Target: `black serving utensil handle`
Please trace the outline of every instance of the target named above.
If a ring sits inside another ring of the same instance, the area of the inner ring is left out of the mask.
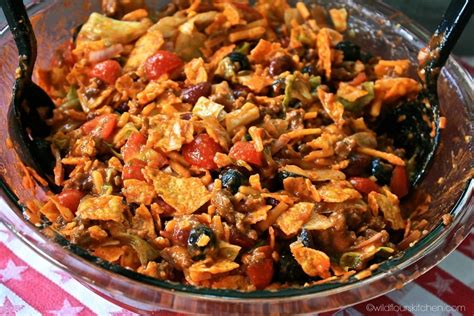
[[[425,144],[430,142],[431,150],[421,149],[419,157],[423,157],[425,161],[421,164],[420,173],[413,177],[413,183],[419,182],[429,166],[440,140],[440,108],[437,85],[439,76],[442,68],[446,63],[455,45],[473,14],[474,4],[474,0],[452,0],[446,10],[431,39],[425,52],[429,55],[420,63],[419,70],[419,74],[424,83],[423,90],[419,96],[419,104],[429,103],[430,107],[421,107],[419,111],[420,117],[427,116],[433,123],[432,130],[429,138],[425,136],[419,138],[420,147],[429,148]],[[427,130],[425,126],[423,134],[427,134]],[[420,126],[419,131],[423,130]]]
[[[420,62],[419,70],[419,74],[424,84],[423,89],[419,95],[418,101],[410,109],[413,113],[411,122],[407,120],[405,128],[408,129],[416,126],[415,131],[417,134],[416,158],[417,172],[410,176],[410,181],[414,186],[420,181],[426,172],[430,165],[440,141],[440,108],[437,85],[439,76],[461,34],[469,21],[473,13],[474,0],[452,0],[449,5],[434,33],[424,53],[428,54],[423,61]],[[428,117],[432,123],[432,127],[425,123],[421,123],[422,117]],[[429,107],[422,105],[428,103]]]
[[[2,0],[1,5],[7,21],[9,25],[18,49],[20,60],[19,66],[21,72],[20,77],[31,79],[32,74],[37,55],[37,44],[33,29],[27,14],[25,6],[18,0]]]
[[[452,0],[447,9],[441,21],[437,27],[432,37],[428,46],[428,57],[420,66],[422,77],[424,79],[427,90],[432,93],[437,91],[437,81],[441,69],[445,64],[462,32],[472,16],[474,8],[474,0]]]
[[[14,38],[19,54],[19,66],[17,70],[15,84],[13,88],[12,102],[8,114],[9,135],[14,145],[15,150],[23,163],[32,168],[47,181],[51,190],[57,191],[58,187],[54,183],[53,169],[54,165],[54,158],[51,151],[49,142],[44,139],[50,134],[50,128],[46,123],[42,113],[46,113],[46,117],[50,117],[55,106],[49,96],[31,80],[37,55],[37,44],[33,29],[22,1],[16,0],[1,0],[0,3]]]
[[[437,87],[437,83],[441,69],[445,64],[454,46],[472,15],[474,0],[452,0],[428,45],[421,53],[427,54],[421,62],[418,71],[423,83],[423,88],[418,95],[417,99],[403,103],[385,113],[385,117],[381,119],[376,130],[381,133],[385,133],[394,140],[394,144],[400,148],[404,148],[409,162],[407,168],[409,172],[409,181],[412,186],[416,186],[425,175],[437,150],[440,140],[440,108]]]

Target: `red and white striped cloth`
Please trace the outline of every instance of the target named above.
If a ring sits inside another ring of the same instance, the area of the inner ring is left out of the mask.
[[[107,301],[103,298],[92,292],[34,252],[13,235],[4,225],[0,223],[0,316],[21,315],[58,315],[62,316],[93,315],[127,316],[136,314]],[[474,229],[467,239],[449,256],[436,267],[409,284],[402,289],[364,303],[332,313],[325,313],[325,315],[377,315],[382,313],[389,315],[474,315]]]

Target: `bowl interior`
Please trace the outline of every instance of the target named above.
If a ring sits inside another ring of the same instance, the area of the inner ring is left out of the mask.
[[[311,311],[335,308],[379,295],[393,287],[400,280],[384,281],[378,288],[373,282],[392,277],[417,261],[421,270],[434,264],[450,251],[470,230],[473,220],[469,213],[472,203],[472,188],[469,184],[472,174],[473,153],[472,146],[473,82],[452,58],[442,73],[439,83],[439,93],[442,115],[447,118],[447,127],[442,132],[440,145],[431,167],[417,190],[431,194],[432,202],[430,208],[423,216],[428,221],[427,234],[415,247],[384,263],[371,278],[363,281],[351,280],[345,284],[334,283],[299,289],[287,289],[274,292],[262,291],[247,293],[225,290],[206,290],[155,280],[106,263],[63,241],[62,245],[50,242],[22,217],[22,206],[24,202],[34,197],[42,198],[46,192],[38,185],[34,190],[26,189],[23,184],[23,171],[18,165],[18,156],[5,144],[8,136],[7,124],[0,125],[0,156],[1,194],[4,199],[1,216],[16,232],[20,237],[55,263],[61,266],[99,292],[106,296],[129,306],[139,306],[133,302],[142,302],[140,310],[152,310],[153,302],[164,307],[192,311],[207,311],[218,303],[221,308],[229,308],[237,298],[248,298],[247,302],[234,311],[252,310],[251,302],[257,303],[260,311],[280,311],[284,308],[292,308],[291,311]],[[376,1],[359,1],[326,0],[317,2],[329,8],[345,6],[348,10],[353,33],[349,37],[368,51],[387,59],[410,59],[415,65],[417,53],[426,44],[426,33],[403,15]],[[98,1],[55,1],[40,2],[29,10],[39,44],[37,67],[45,68],[58,45],[71,36],[71,29],[85,21],[91,12],[100,10]],[[6,122],[18,56],[9,31],[4,27],[0,32],[0,74],[3,79],[0,83],[0,119]],[[437,253],[437,257],[423,264],[423,258],[446,238],[450,232],[454,241]],[[441,227],[441,216],[450,212],[454,215],[454,222],[449,230]],[[285,304],[291,304],[283,308],[280,303],[270,304],[269,299],[286,297]],[[147,1],[150,7],[160,8],[167,1]],[[417,195],[415,194],[406,204],[414,203]],[[408,274],[402,283],[413,278],[412,274]],[[188,302],[200,302],[200,307],[194,306]],[[299,304],[306,296],[305,305]],[[94,266],[91,262],[99,264],[101,268]],[[320,298],[317,303],[310,298]],[[372,283],[372,290],[366,287]],[[187,304],[180,298],[187,298]],[[415,78],[415,68],[411,73]]]

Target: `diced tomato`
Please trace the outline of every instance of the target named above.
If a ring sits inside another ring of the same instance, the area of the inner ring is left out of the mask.
[[[258,289],[263,289],[270,284],[273,277],[274,272],[273,261],[272,259],[264,259],[261,261],[255,262],[247,266],[246,273],[253,285]]]
[[[409,191],[409,184],[406,169],[404,166],[396,166],[393,171],[390,183],[390,187],[392,192],[400,198],[401,198],[407,195]]]
[[[212,139],[209,135],[205,134],[199,134],[191,143],[183,145],[182,152],[183,156],[187,162],[195,166],[206,169],[216,169],[217,167],[213,160],[216,153],[223,151],[222,147]]]
[[[357,86],[367,81],[367,77],[365,73],[366,72],[360,72],[357,76],[353,78],[353,79],[349,84],[353,86]]]
[[[74,213],[76,212],[81,199],[84,195],[84,193],[78,190],[74,189],[64,189],[58,196],[59,201],[62,206],[67,207],[70,211]]]
[[[246,268],[246,273],[253,285],[258,289],[263,289],[271,283],[273,277],[274,271],[273,260],[271,256],[272,250],[269,246],[263,246],[255,249],[252,254],[249,260],[249,263]]]
[[[373,191],[378,192],[380,192],[380,187],[373,181],[367,178],[357,177],[353,177],[349,180],[356,190],[362,193],[368,194]]]
[[[255,245],[256,241],[248,237],[248,236],[241,232],[236,229],[237,228],[231,227],[230,232],[229,241],[233,244],[240,246],[244,248],[250,248]]]
[[[130,135],[125,144],[122,148],[122,153],[124,161],[127,162],[136,157],[139,153],[142,146],[146,144],[146,140],[145,136],[141,133],[137,132],[135,132]]]
[[[160,50],[146,60],[144,66],[146,77],[150,80],[157,79],[164,74],[170,74],[172,73],[183,65],[182,60],[175,54],[171,52],[167,51]]]
[[[244,142],[240,141],[235,143],[233,147],[230,149],[229,156],[234,159],[238,160],[242,160],[257,166],[262,166],[263,156],[262,152],[258,152],[254,147],[253,143],[249,142]]]
[[[106,83],[111,85],[115,83],[116,79],[121,75],[122,70],[120,65],[117,61],[113,60],[106,60],[96,64],[92,69],[90,75],[101,80]]]
[[[170,239],[172,240],[174,246],[175,245],[187,246],[187,242],[191,231],[191,227],[186,227],[184,228],[179,225],[175,225]]]
[[[83,124],[81,128],[84,134],[88,135],[92,135],[106,140],[111,136],[115,128],[117,123],[117,117],[113,114],[103,114]]]
[[[144,146],[146,143],[146,137],[142,134],[138,132],[133,132],[130,136],[125,144],[122,148],[122,155],[125,163],[126,163],[134,159],[139,159],[146,162],[147,165],[153,168],[160,168],[167,164],[168,160],[165,155],[151,148],[145,148]]]
[[[133,179],[145,181],[144,174],[143,176],[142,170],[146,165],[146,163],[138,159],[132,159],[132,160],[124,165],[122,172],[122,180]]]

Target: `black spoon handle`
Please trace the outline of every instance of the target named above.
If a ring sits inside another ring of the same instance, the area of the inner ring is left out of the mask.
[[[0,2],[7,21],[12,33],[18,49],[20,58],[20,69],[22,72],[22,77],[30,79],[32,74],[34,64],[36,60],[37,52],[37,45],[32,26],[28,17],[25,6],[21,0],[1,0]]]
[[[429,90],[434,91],[432,88],[436,89],[436,83],[440,70],[445,64],[456,43],[472,15],[474,7],[474,0],[452,0],[447,9],[441,21],[435,31],[430,41],[428,48],[429,48],[430,56],[422,66],[425,72],[427,86]]]

